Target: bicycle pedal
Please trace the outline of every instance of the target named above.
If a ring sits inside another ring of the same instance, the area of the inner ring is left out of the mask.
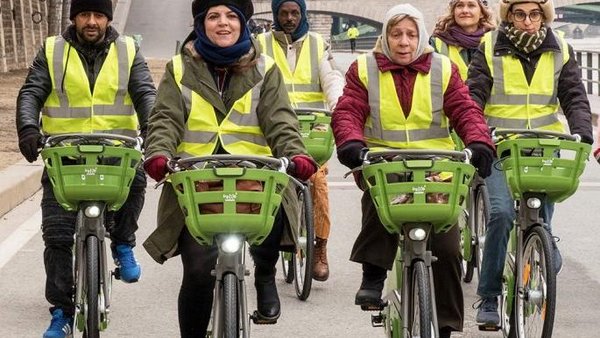
[[[480,331],[486,331],[493,332],[498,331],[502,328],[500,326],[493,324],[489,325],[485,324],[481,325],[481,324],[478,326]]]
[[[382,301],[380,304],[366,304],[360,305],[362,311],[381,311],[384,309],[385,305]]]
[[[255,325],[271,325],[276,324],[279,317],[278,315],[276,318],[269,318],[262,316],[256,309],[253,314],[250,317]]]
[[[112,270],[112,274],[116,280],[121,280],[121,277],[120,268],[116,268],[113,272]]]
[[[376,315],[371,315],[371,323],[373,327],[383,327],[384,325],[384,317],[382,313],[380,313]]]

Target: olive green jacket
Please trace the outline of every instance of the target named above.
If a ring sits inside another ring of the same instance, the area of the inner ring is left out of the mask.
[[[294,155],[307,153],[299,133],[298,120],[290,104],[281,73],[275,65],[265,74],[263,83],[260,89],[260,104],[256,107],[260,126],[272,151],[274,157],[290,157]],[[172,61],[166,65],[166,71],[159,86],[156,101],[148,122],[148,135],[146,141],[146,158],[161,154],[171,158],[177,154],[176,150],[183,137],[187,115],[184,100],[174,77]],[[190,42],[182,48],[183,62],[185,70],[182,79],[182,84],[199,94],[213,105],[219,122],[223,120],[235,102],[263,79],[255,65],[240,72],[233,72],[228,86],[220,97],[214,80],[206,63],[194,50]],[[158,208],[157,217],[157,228],[142,245],[159,264],[178,254],[178,239],[184,226],[184,217],[171,184],[167,183],[163,186]],[[283,239],[283,245],[291,245],[293,236],[289,229],[296,229],[297,217],[293,216],[299,214],[297,198],[293,189],[287,188],[282,204],[286,215],[291,215],[286,222],[289,226]],[[240,59],[240,63],[246,63],[259,57],[257,42],[253,40],[253,47],[248,55]]]

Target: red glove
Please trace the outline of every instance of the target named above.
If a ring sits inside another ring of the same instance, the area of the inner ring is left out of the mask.
[[[292,161],[295,165],[295,171],[294,176],[301,180],[306,181],[316,172],[318,168],[316,164],[313,159],[308,156],[304,155],[297,155],[291,158]]]
[[[144,169],[149,176],[158,182],[165,178],[167,171],[167,166],[168,158],[164,155],[154,155],[144,161]]]
[[[594,156],[598,163],[600,163],[600,147],[596,149],[593,154],[594,154]]]

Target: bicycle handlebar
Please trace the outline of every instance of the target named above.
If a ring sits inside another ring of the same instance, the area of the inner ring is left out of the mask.
[[[72,144],[102,144],[115,146],[114,141],[122,142],[126,147],[140,150],[143,143],[142,137],[137,137],[135,138],[121,135],[102,133],[95,133],[91,134],[83,133],[70,133],[68,134],[64,134],[48,136],[43,143],[45,147],[54,147],[66,141],[71,141]]]
[[[581,136],[578,134],[573,134],[573,135],[552,131],[543,130],[521,129],[503,129],[499,130],[495,129],[492,132],[492,138],[496,144],[497,143],[511,136],[515,136],[519,135],[530,138],[557,138],[559,139],[577,142],[581,142]]]
[[[323,113],[328,116],[332,116],[332,112],[330,110],[321,108],[295,108],[294,110],[297,115],[312,115],[310,114],[315,112],[319,113]]]
[[[469,163],[473,153],[468,149],[461,151],[429,149],[385,149],[387,150],[367,151],[364,153],[363,162],[369,164],[375,160],[379,160],[389,158],[393,160],[429,159],[438,157],[450,159],[454,161],[462,161]]]

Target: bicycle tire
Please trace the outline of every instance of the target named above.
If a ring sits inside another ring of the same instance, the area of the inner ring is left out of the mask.
[[[411,265],[412,275],[409,287],[410,287],[410,296],[409,312],[411,317],[408,327],[413,338],[416,335],[422,338],[431,338],[433,335],[433,312],[430,283],[429,272],[424,262],[422,261],[416,261]],[[424,325],[423,323],[428,323]]]
[[[474,256],[472,260],[474,262],[474,266],[477,270],[477,278],[480,280],[481,269],[485,244],[485,240],[487,229],[487,225],[489,221],[489,212],[490,208],[489,203],[489,197],[487,187],[483,184],[478,186],[476,194],[475,205],[475,221],[474,234],[476,239],[473,254]]]
[[[314,234],[313,215],[312,201],[309,186],[302,190],[298,189],[297,193],[300,203],[300,212],[298,226],[298,238],[299,246],[296,250],[296,253],[292,256],[292,260],[294,267],[294,283],[297,297],[301,300],[305,301],[310,295],[312,284],[312,274],[315,236]]]
[[[88,338],[95,338],[99,337],[99,313],[98,308],[99,286],[99,244],[100,242],[96,236],[91,235],[86,238],[86,285],[85,289],[87,306],[86,307],[86,326],[84,336]]]
[[[222,289],[223,295],[223,337],[228,338],[235,338],[239,337],[239,330],[241,323],[240,312],[238,308],[238,301],[237,278],[234,273],[228,273],[223,276],[223,285]]]
[[[552,337],[556,300],[556,276],[554,269],[553,249],[551,245],[551,240],[546,230],[541,226],[534,226],[529,229],[526,234],[523,249],[523,255],[521,261],[521,271],[523,271],[523,287],[524,297],[516,297],[515,308],[517,328],[520,337]],[[535,325],[536,319],[541,321],[541,325]]]
[[[293,254],[289,252],[280,252],[282,268],[282,272],[286,283],[290,284],[293,282],[294,278],[294,266],[293,262],[292,257]]]
[[[474,261],[475,257],[474,258],[476,248],[473,242],[475,224],[474,226],[475,207],[470,206],[469,205],[469,209],[467,224],[464,229],[461,229],[461,245],[464,246],[469,245],[469,250],[470,256],[467,261],[465,253],[463,253],[467,251],[464,247],[462,248],[463,254],[463,258],[462,267],[464,275],[463,276],[463,282],[468,283],[472,281],[474,274],[475,265]],[[476,200],[473,196],[473,201],[470,203],[474,205]]]

